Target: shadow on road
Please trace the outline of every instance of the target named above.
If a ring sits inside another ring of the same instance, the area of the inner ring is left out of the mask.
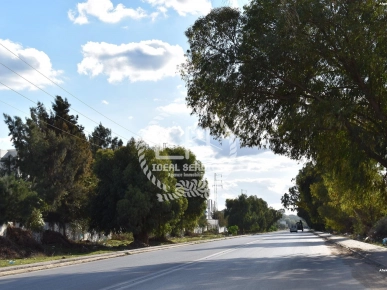
[[[74,273],[69,273],[70,266],[63,273],[49,274],[39,272],[33,277],[8,277],[0,280],[0,288],[4,290],[9,289],[37,289],[41,290],[50,289],[129,289],[199,289],[203,288],[210,289],[343,289],[363,289],[365,288],[354,279],[347,279],[351,276],[347,268],[343,267],[342,257],[332,256],[304,257],[298,255],[297,257],[265,258],[243,258],[229,259],[225,258],[189,263],[167,263],[137,267],[123,266],[113,268],[109,270],[90,272],[81,271]],[[122,264],[125,260],[130,264],[130,257],[115,259]],[[380,286],[380,281],[375,281],[373,286]]]

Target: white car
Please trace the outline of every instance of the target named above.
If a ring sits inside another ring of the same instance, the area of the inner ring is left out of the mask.
[[[293,223],[290,227],[290,232],[297,232],[297,226],[294,224]]]

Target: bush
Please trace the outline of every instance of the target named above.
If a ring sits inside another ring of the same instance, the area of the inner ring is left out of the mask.
[[[376,223],[372,228],[369,233],[369,237],[370,236],[375,240],[380,240],[387,237],[387,216],[385,216]]]
[[[27,219],[27,224],[26,224],[28,228],[35,232],[42,232],[44,227],[45,223],[43,219],[41,211],[38,209],[33,209],[33,210],[28,220]]]
[[[237,225],[233,225],[235,226],[230,226],[226,229],[228,229],[228,233],[234,236],[235,235],[237,235],[239,229]]]
[[[112,234],[111,238],[112,240],[127,241],[132,241],[134,240],[133,235],[132,233],[114,233],[116,234]]]

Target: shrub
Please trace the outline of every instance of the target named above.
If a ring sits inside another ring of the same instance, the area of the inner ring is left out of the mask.
[[[113,234],[112,234],[111,238],[112,240],[127,241],[132,241],[134,240],[133,235],[132,233],[115,233]]]
[[[376,240],[379,240],[387,237],[387,216],[385,216],[376,223],[372,228],[369,233],[369,236]]]
[[[43,219],[41,211],[38,209],[33,209],[33,210],[28,220],[27,221],[26,226],[30,229],[35,232],[42,232],[44,228],[45,223]]]
[[[230,226],[227,228],[229,233],[229,234],[233,235],[237,235],[239,229],[237,225],[233,225],[235,226]]]

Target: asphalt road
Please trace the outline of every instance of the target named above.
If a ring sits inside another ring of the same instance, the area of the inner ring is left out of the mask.
[[[342,253],[332,246],[328,245],[320,238],[308,232],[289,233],[288,231],[237,238],[175,248],[65,267],[10,276],[0,278],[0,289],[56,290],[63,289],[98,289],[102,290],[131,289],[215,289],[320,289],[387,289],[386,275],[381,274],[375,267],[355,258]]]

